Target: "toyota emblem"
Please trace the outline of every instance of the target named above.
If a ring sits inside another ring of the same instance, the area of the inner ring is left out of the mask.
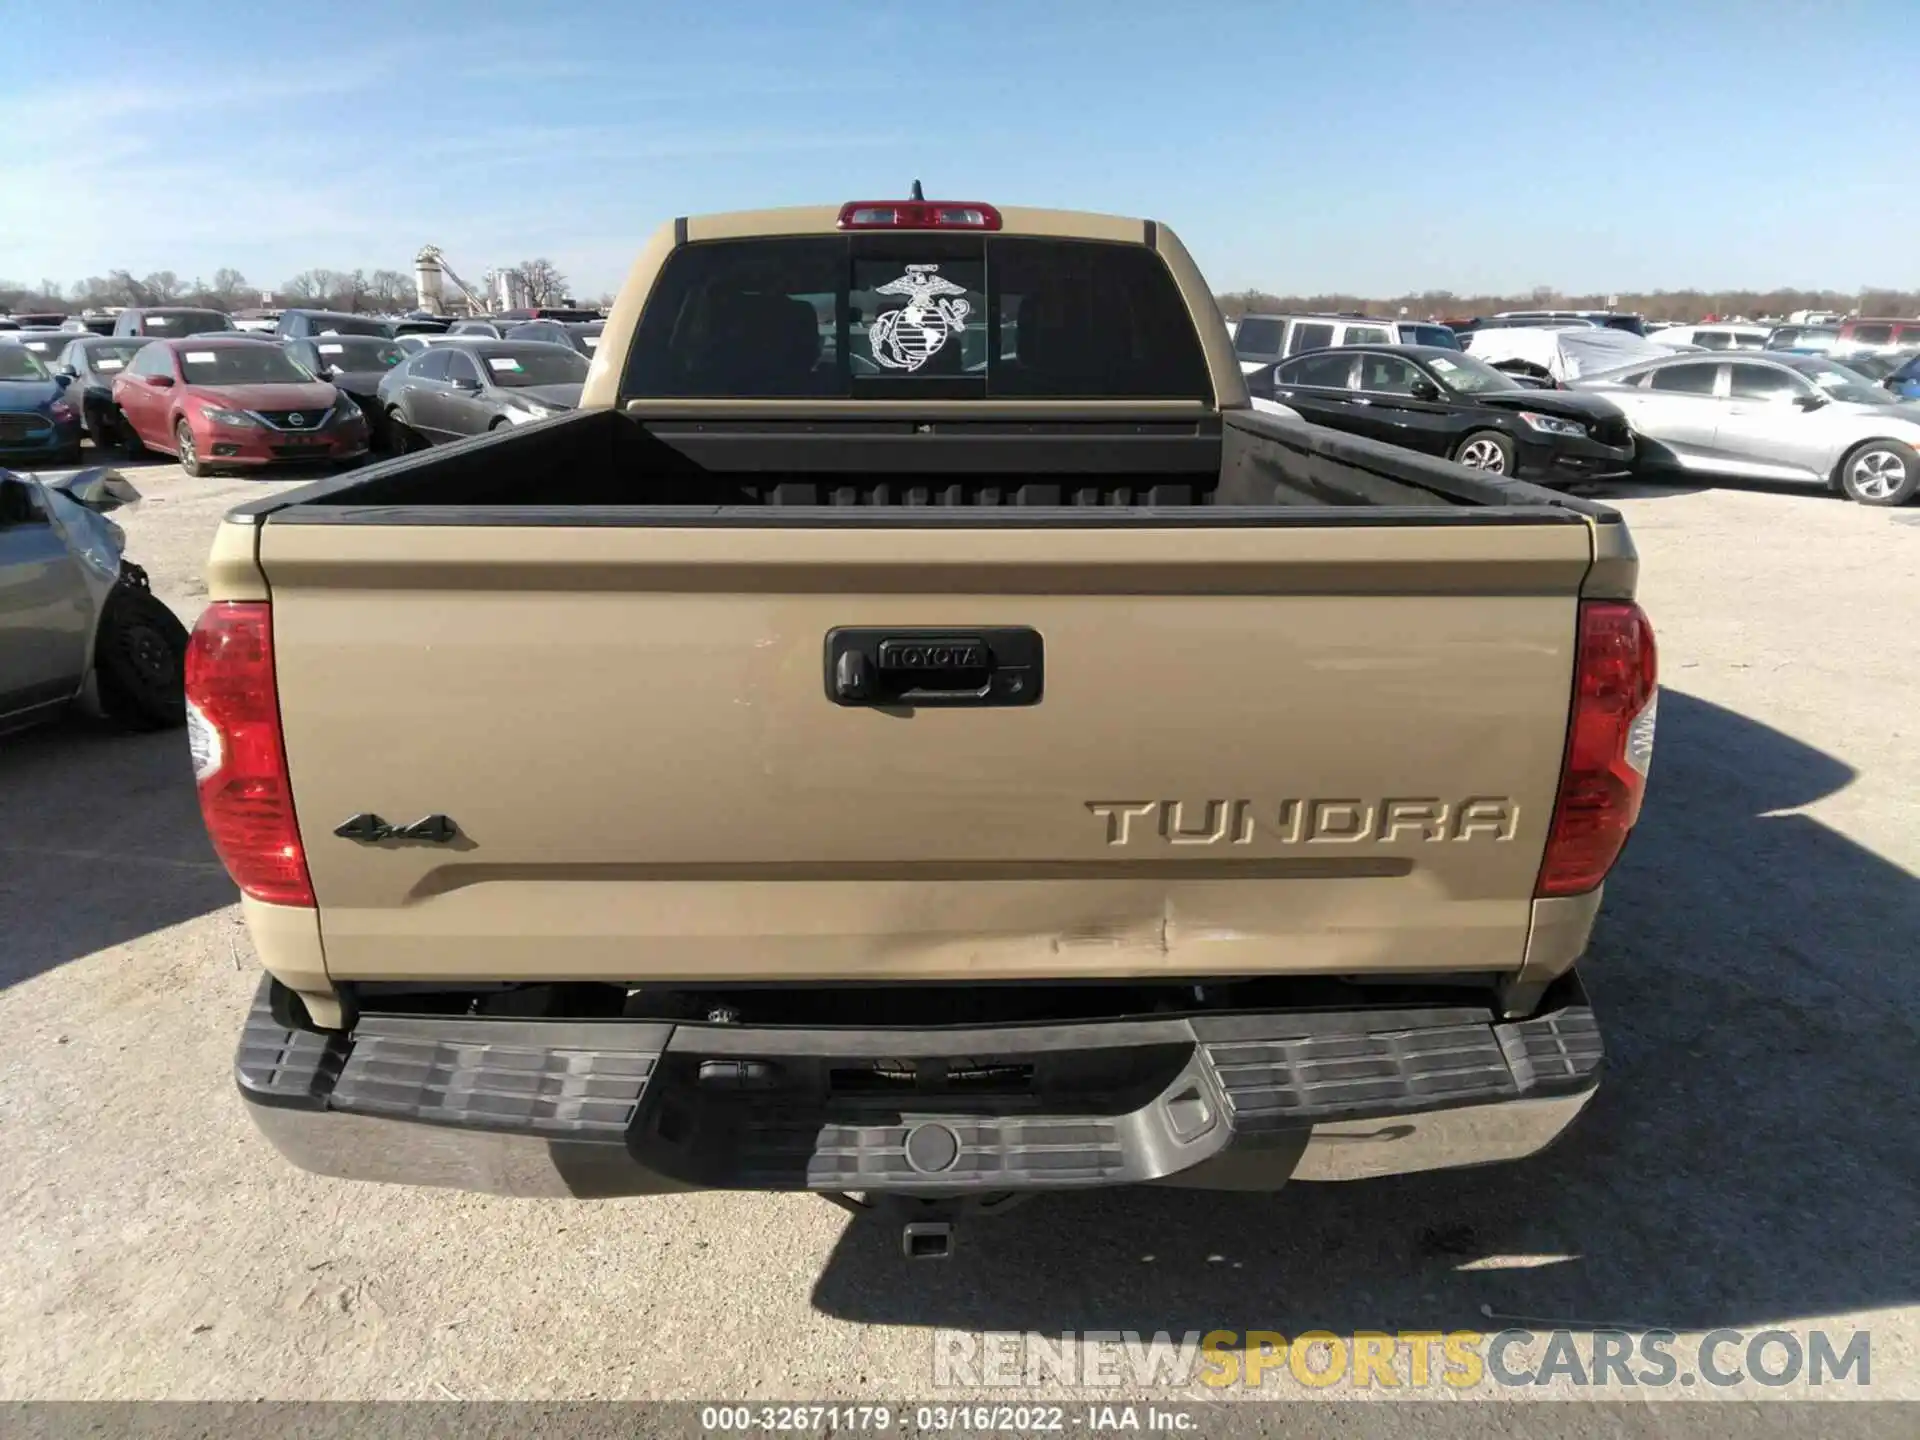
[[[288,415],[288,424],[292,427],[301,427],[306,423],[305,416],[301,413],[295,412]]]

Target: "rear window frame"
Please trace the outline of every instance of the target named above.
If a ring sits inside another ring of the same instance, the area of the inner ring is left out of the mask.
[[[683,243],[666,258],[643,307],[623,362],[615,403],[764,401],[782,403],[878,402],[900,404],[957,400],[985,404],[1013,402],[1215,403],[1213,378],[1201,338],[1175,274],[1155,248],[1136,242],[972,232],[915,231],[739,237]],[[1117,263],[1155,267],[1158,294],[1130,316],[1141,330],[1165,322],[1161,340],[1177,334],[1177,342],[1157,349],[1133,386],[1037,388],[1028,374],[1002,372],[999,367],[1018,358],[1004,354],[1003,303],[1038,292],[1001,289],[998,276],[1066,247],[1086,252],[1085,267],[1091,270],[1094,256],[1128,256]],[[817,377],[830,365],[824,384],[810,388],[734,384],[682,385],[669,375],[671,338],[663,339],[651,326],[676,326],[701,279],[696,267],[720,250],[766,250],[775,244],[798,247],[788,299],[830,300],[833,319],[821,321],[822,354],[808,373]],[[848,356],[869,322],[851,319],[857,276],[876,265],[930,263],[983,276],[964,332],[950,332],[949,344],[966,344],[983,329],[987,359],[978,374],[907,376],[856,373]],[[971,323],[984,310],[984,327]]]

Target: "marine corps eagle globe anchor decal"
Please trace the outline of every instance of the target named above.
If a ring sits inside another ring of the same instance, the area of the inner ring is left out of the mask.
[[[869,329],[873,359],[887,369],[915,371],[941,350],[951,334],[961,331],[972,308],[968,300],[948,298],[965,295],[965,288],[937,274],[938,265],[907,265],[905,275],[876,288],[875,294],[906,296],[907,305],[882,314]]]

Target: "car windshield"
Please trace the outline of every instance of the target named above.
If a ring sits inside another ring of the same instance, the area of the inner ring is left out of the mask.
[[[1408,343],[1452,350],[1460,350],[1458,339],[1452,330],[1439,325],[1415,324],[1401,327]]]
[[[43,381],[49,378],[49,373],[37,358],[29,351],[15,344],[0,343],[0,381]]]
[[[393,342],[368,336],[317,337],[313,344],[322,364],[341,371],[370,371],[390,368],[405,358],[406,352]]]
[[[1831,362],[1795,367],[1835,401],[1868,405],[1899,404],[1898,398],[1858,373]]]
[[[584,383],[588,367],[585,358],[576,352],[543,342],[532,342],[518,345],[489,347],[476,352],[486,368],[489,381],[497,388],[518,388],[562,384]]]
[[[84,353],[89,367],[97,372],[110,374],[123,370],[133,355],[146,343],[137,340],[87,346]]]
[[[1462,394],[1474,394],[1498,391],[1511,391],[1520,387],[1513,377],[1474,357],[1462,354],[1427,357],[1425,364],[1449,389]]]
[[[277,347],[269,344],[253,342],[228,344],[200,349],[185,347],[179,352],[183,371],[188,384],[212,386],[261,383],[307,383],[315,378]]]
[[[1844,363],[1836,366],[1853,372],[1870,381],[1884,379],[1900,366],[1903,357],[1867,354],[1849,356]]]
[[[169,336],[184,336],[229,331],[234,328],[227,316],[218,312],[193,310],[148,311],[142,318],[143,327],[151,334]]]

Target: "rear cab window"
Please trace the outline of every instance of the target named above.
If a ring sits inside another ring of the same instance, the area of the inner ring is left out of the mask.
[[[620,398],[1029,399],[1193,399],[1211,403],[1213,394],[1203,352],[1175,281],[1157,254],[1143,246],[1101,241],[917,232],[713,241],[682,246],[669,258],[646,304],[627,361]]]

